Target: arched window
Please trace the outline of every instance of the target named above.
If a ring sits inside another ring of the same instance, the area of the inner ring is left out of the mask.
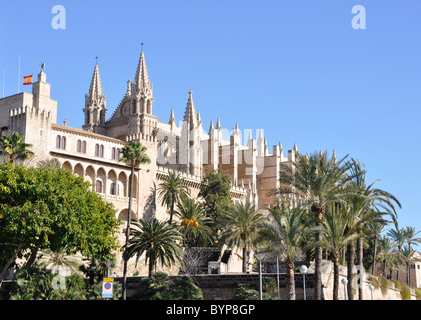
[[[82,152],[82,144],[81,140],[77,140],[77,152]]]
[[[99,156],[102,157],[104,157],[104,145],[101,145],[100,148],[100,152]]]
[[[59,149],[60,149],[61,145],[61,137],[59,134],[56,138],[56,148]]]
[[[116,151],[116,160],[118,160],[119,162],[120,158],[120,149],[117,148]]]
[[[116,160],[116,148],[113,147],[111,152],[111,156],[112,160]]]
[[[87,150],[86,151],[87,145],[86,141],[83,141],[82,144],[82,151],[81,152],[85,154],[86,154]]]
[[[110,194],[112,195],[116,195],[116,183],[111,183],[110,188]]]
[[[103,193],[103,189],[102,185],[103,185],[101,180],[97,180],[96,183],[96,192],[99,193]]]
[[[95,156],[99,156],[99,144],[96,144],[95,147]]]
[[[66,148],[66,137],[63,136],[62,138],[61,149],[65,150]]]

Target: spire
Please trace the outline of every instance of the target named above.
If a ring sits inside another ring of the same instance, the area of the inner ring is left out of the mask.
[[[170,117],[169,124],[172,124],[174,122],[175,124],[175,120],[174,111],[175,110],[171,109],[171,113]]]
[[[143,50],[143,46],[142,44],[142,49],[139,60],[136,73],[134,80],[134,88],[137,89],[137,92],[140,92],[146,88],[150,89],[148,88],[151,86],[148,74],[145,58]]]
[[[296,142],[294,142],[294,149],[292,149],[296,152],[298,152],[298,148]]]
[[[209,135],[214,129],[214,127],[213,120],[211,120],[209,131]]]
[[[196,112],[192,95],[194,93],[193,92],[190,88],[189,94],[189,98],[187,104],[187,105],[184,116],[184,122],[186,122],[190,124],[190,128],[196,128],[198,124],[198,118]]]
[[[217,119],[217,123],[215,129],[221,129],[220,119],[218,117]]]
[[[98,66],[96,63],[89,90],[88,97],[91,101],[93,101],[103,97],[103,93],[101,81]]]

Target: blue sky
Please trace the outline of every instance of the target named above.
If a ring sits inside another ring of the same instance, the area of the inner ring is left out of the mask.
[[[154,84],[154,113],[162,121],[168,121],[172,107],[177,121],[182,119],[190,87],[194,92],[195,105],[200,112],[206,131],[211,121],[220,116],[222,127],[231,130],[238,121],[240,130],[252,129],[255,137],[257,129],[263,129],[270,148],[282,141],[285,150],[292,149],[295,141],[301,153],[335,149],[338,157],[348,155],[358,159],[365,164],[370,182],[379,179],[376,186],[392,193],[402,202],[403,208],[398,211],[400,227],[412,226],[421,231],[421,214],[418,203],[421,195],[420,142],[421,66],[421,2],[417,0],[395,1],[334,0],[330,1],[297,0],[293,1],[202,0],[190,1],[83,1],[71,0],[45,1],[1,1],[0,6],[0,65],[6,69],[5,96],[17,93],[19,53],[21,57],[21,76],[39,73],[39,64],[45,60],[47,81],[52,84],[51,96],[58,101],[58,124],[67,118],[69,126],[82,128],[84,96],[88,91],[97,54],[104,92],[107,96],[108,117],[112,114],[125,93],[127,79],[134,77],[143,40],[150,78]],[[366,8],[366,30],[356,30],[351,27],[352,9],[357,4]],[[52,27],[54,5],[62,5],[66,10],[66,30],[57,30]],[[30,92],[31,88],[20,85],[20,90]]]

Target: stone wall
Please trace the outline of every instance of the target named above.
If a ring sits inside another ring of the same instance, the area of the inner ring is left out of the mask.
[[[259,273],[251,273],[249,274],[231,274],[227,275],[223,274],[199,275],[192,277],[194,282],[202,291],[205,300],[232,300],[236,287],[240,284],[246,284],[257,289],[259,285]],[[129,277],[127,280],[127,294],[128,300],[134,294],[138,285],[142,278],[143,277]],[[302,274],[295,274],[296,294],[296,300],[303,300],[303,279]],[[306,281],[306,296],[309,301],[313,298],[313,274],[307,274],[305,279]],[[285,299],[285,286],[286,274],[280,274],[280,295],[282,300]],[[271,273],[264,273],[262,277],[277,279],[277,274]],[[116,278],[116,281],[122,282],[122,278]]]

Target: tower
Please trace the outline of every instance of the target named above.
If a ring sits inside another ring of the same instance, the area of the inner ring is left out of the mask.
[[[131,92],[131,108],[128,131],[129,131],[129,136],[138,135],[142,136],[142,139],[153,140],[156,135],[157,122],[158,118],[152,114],[152,106],[154,101],[153,94],[153,85],[150,81],[146,64],[144,53],[142,48]]]
[[[83,109],[85,116],[85,121],[82,129],[96,133],[105,134],[105,119],[107,111],[106,106],[106,97],[103,93],[102,85],[99,71],[97,62],[96,63],[93,74],[88,94],[85,95],[85,108]]]
[[[190,88],[189,96],[184,116],[179,147],[179,159],[181,167],[181,170],[196,176],[201,176],[202,159],[201,136],[203,130],[203,126],[201,121],[200,114],[196,113],[195,107],[192,95],[193,93]]]

